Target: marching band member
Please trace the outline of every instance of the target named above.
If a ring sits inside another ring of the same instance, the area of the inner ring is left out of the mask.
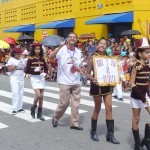
[[[26,63],[21,58],[22,49],[20,48],[15,47],[15,49],[14,47],[11,54],[11,58],[8,61],[7,68],[10,73],[10,82],[12,93],[12,104],[13,108],[12,115],[16,115],[17,112],[24,112],[24,109],[22,109],[23,102],[24,86],[24,70]]]
[[[42,115],[43,97],[45,85],[45,78],[44,78],[48,72],[48,68],[46,63],[43,57],[43,52],[42,45],[39,43],[35,43],[31,45],[33,46],[32,47],[31,54],[29,55],[32,57],[28,59],[26,68],[26,72],[27,74],[31,74],[31,84],[34,90],[35,94],[34,103],[33,101],[33,106],[31,108],[31,115],[34,119],[35,117],[35,112],[37,105],[38,101],[39,102],[39,106],[37,116],[37,118],[43,121],[46,119],[42,116]]]
[[[135,150],[143,150],[143,148],[141,148],[145,145],[146,146],[148,150],[150,150],[150,123],[147,123],[145,126],[145,136],[141,144],[138,125],[140,120],[140,116],[141,108],[144,106],[150,115],[150,90],[148,80],[150,72],[150,64],[146,63],[148,62],[146,61],[150,59],[150,47],[146,38],[142,38],[142,39],[137,40],[135,44],[137,48],[136,56],[137,60],[133,66],[131,74],[131,78],[130,81],[132,90],[131,93],[131,102],[133,115],[132,122],[132,130],[135,142],[134,149]]]
[[[121,53],[117,51],[116,52],[115,50],[114,55],[118,56],[119,61],[118,62],[119,69],[120,73],[120,83],[117,84],[114,88],[113,92],[114,96],[112,96],[120,101],[124,101],[122,97],[123,96],[122,89],[122,81],[125,81],[125,77],[123,69],[122,57],[121,59],[122,56],[120,56]]]
[[[111,86],[99,86],[98,83],[97,79],[95,79],[94,75],[92,76],[90,75],[92,70],[93,70],[93,64],[94,66],[92,59],[90,59],[87,66],[87,76],[90,81],[91,79],[90,91],[90,95],[92,95],[94,100],[95,106],[94,111],[91,118],[91,139],[95,141],[99,141],[99,139],[96,133],[97,123],[99,113],[101,108],[102,98],[104,99],[105,108],[106,112],[106,117],[107,131],[106,140],[114,144],[118,144],[121,143],[117,141],[114,136],[114,121],[112,118],[112,97],[113,87]],[[107,43],[105,39],[101,39],[98,44],[97,49],[97,55],[107,55],[106,52],[106,47]],[[96,53],[95,54],[96,56]]]

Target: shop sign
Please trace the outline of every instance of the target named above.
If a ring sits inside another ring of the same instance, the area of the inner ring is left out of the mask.
[[[48,35],[47,34],[47,30],[42,30],[42,39],[46,38]]]

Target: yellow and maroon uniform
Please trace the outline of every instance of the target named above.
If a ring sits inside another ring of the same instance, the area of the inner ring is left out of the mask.
[[[48,71],[48,68],[44,58],[40,58],[38,59],[34,57],[33,58],[29,58],[27,62],[26,71],[24,71],[28,74],[35,75],[40,75],[41,72],[45,72],[47,75]],[[34,69],[38,67],[42,68],[41,69],[39,72],[35,72]]]
[[[146,100],[146,93],[150,98],[150,94],[149,90],[150,90],[148,85],[148,81],[150,72],[150,64],[144,63],[146,64],[144,64],[138,60],[135,64],[136,65],[134,65],[137,71],[135,81],[135,85],[137,85],[133,87],[131,93],[131,97],[135,99],[140,100],[143,102],[147,101]]]

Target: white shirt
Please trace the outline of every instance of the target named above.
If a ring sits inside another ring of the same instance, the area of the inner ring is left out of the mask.
[[[21,59],[16,59],[12,57],[8,60],[7,66],[17,66],[16,70],[10,72],[10,76],[19,76],[17,77],[21,76],[24,76],[24,69],[26,64],[25,60]]]
[[[119,62],[118,62],[120,67],[119,72],[120,76],[124,82],[126,80],[125,77],[124,73],[123,68],[124,63],[123,60],[119,60]]]
[[[80,73],[78,72],[73,73],[70,71],[73,64],[75,64],[78,68],[81,63],[81,51],[78,49],[76,47],[74,51],[67,50],[67,46],[63,46],[58,52],[56,56],[56,57],[58,64],[57,78],[57,82],[61,84],[72,85],[80,84]]]

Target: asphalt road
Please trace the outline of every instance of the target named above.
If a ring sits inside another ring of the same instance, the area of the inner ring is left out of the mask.
[[[100,149],[103,150],[132,150],[133,148],[134,142],[131,130],[131,126],[132,112],[130,105],[130,93],[123,93],[125,102],[119,102],[113,99],[113,117],[115,121],[115,137],[120,141],[120,145],[116,145],[106,142],[106,134],[105,113],[105,109],[103,108],[100,113],[98,122],[97,133],[99,137],[100,141],[98,142],[92,141],[90,138],[90,120],[93,109],[93,102],[92,97],[88,96],[89,87],[83,87],[81,95],[80,116],[80,125],[85,129],[82,131],[71,130],[69,125],[70,121],[70,110],[68,109],[64,116],[60,119],[59,124],[57,128],[53,128],[51,123],[51,119],[53,115],[55,109],[59,100],[58,87],[56,82],[46,82],[46,86],[44,100],[44,104],[43,113],[46,117],[46,121],[40,121],[36,119],[32,119],[30,115],[30,108],[32,104],[34,96],[33,90],[32,90],[29,77],[25,79],[25,83],[24,104],[23,106],[26,111],[24,114],[18,114],[15,116],[11,116],[11,91],[9,81],[9,76],[0,75],[0,150],[96,150]],[[144,124],[148,121],[149,117],[148,113],[142,108],[140,126],[141,139],[144,135]]]

